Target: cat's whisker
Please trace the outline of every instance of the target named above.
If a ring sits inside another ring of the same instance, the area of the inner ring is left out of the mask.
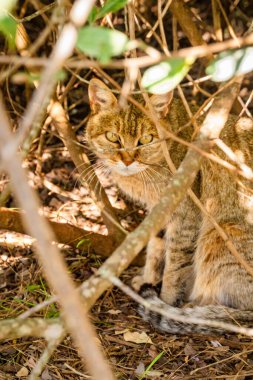
[[[160,180],[162,179],[160,178],[166,179],[166,183],[168,180],[168,175],[162,174],[164,173],[159,172],[153,168],[151,167],[150,167],[145,171],[147,172],[152,176],[150,177],[154,177],[153,181],[157,183],[158,178]],[[165,182],[163,181],[162,181],[160,182]]]
[[[82,177],[87,183],[87,176],[91,174],[93,174],[94,178],[96,175],[96,173],[93,166],[89,166],[89,167],[84,170],[84,171],[80,173],[80,177]]]
[[[94,194],[95,192],[95,188],[98,182],[99,182],[97,177],[96,176],[96,175],[93,171],[86,179],[85,181],[88,188],[90,187],[94,179],[96,179],[96,181],[94,185],[93,183]]]
[[[159,191],[157,187],[155,186],[157,186],[157,182],[153,180],[152,175],[146,171],[147,172],[144,172],[146,176],[149,180],[149,181],[153,188],[155,193],[157,196],[158,197],[160,192]]]
[[[143,177],[144,191],[144,196],[146,194],[147,195],[148,194],[147,183],[144,173],[145,172],[140,172],[142,179]]]
[[[139,160],[137,161],[149,167],[160,169],[168,171],[168,173],[172,174],[171,173],[171,170],[169,169],[167,165],[166,166],[156,163],[154,163],[146,162],[142,160]]]

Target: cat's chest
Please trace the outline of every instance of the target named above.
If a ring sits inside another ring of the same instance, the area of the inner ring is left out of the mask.
[[[139,173],[138,175],[126,176],[121,176],[113,172],[112,176],[115,183],[120,189],[123,193],[127,195],[132,201],[142,204],[145,208],[150,209],[159,201],[161,194],[165,188],[169,178],[165,178],[161,175],[156,178],[152,178],[151,176],[144,173]]]

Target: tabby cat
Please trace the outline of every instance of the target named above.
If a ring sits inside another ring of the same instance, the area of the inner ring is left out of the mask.
[[[187,195],[172,216],[166,227],[165,238],[151,237],[147,250],[147,256],[143,274],[134,280],[135,285],[146,283],[154,286],[162,279],[162,287],[159,299],[152,287],[146,289],[142,293],[147,299],[155,301],[158,306],[164,310],[171,310],[180,315],[189,315],[206,319],[219,319],[225,321],[238,318],[241,322],[253,320],[253,279],[231,253],[207,217],[201,213]],[[165,161],[156,127],[153,122],[134,105],[130,103],[126,108],[121,109],[112,91],[100,80],[93,78],[89,86],[89,96],[91,111],[86,131],[87,140],[92,150],[102,161],[104,166],[109,170],[114,181],[121,190],[135,202],[140,203],[149,210],[157,203],[171,177],[171,173]],[[205,159],[192,189],[208,211],[222,227],[244,259],[253,267],[253,221],[251,213],[252,197],[251,183],[212,161]],[[186,141],[191,141],[193,127],[189,126],[185,127],[189,120],[183,104],[170,93],[162,95],[154,95],[150,97],[150,102],[156,115],[170,131]],[[222,132],[221,138],[245,164],[253,168],[253,121],[248,118],[237,119],[231,114]],[[173,321],[141,307],[141,312],[145,319],[150,321],[161,330],[175,333],[202,332],[210,333],[210,329],[197,325],[188,325]],[[167,144],[173,162],[177,168],[186,154],[186,147],[170,139]],[[224,153],[215,148],[212,152],[226,160]],[[180,308],[185,302],[192,302],[190,307]],[[220,332],[218,328],[212,332]],[[138,96],[137,101],[143,102]]]

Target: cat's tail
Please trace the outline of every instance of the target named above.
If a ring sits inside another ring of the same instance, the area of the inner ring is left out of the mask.
[[[253,326],[253,311],[248,311],[240,310],[218,305],[198,306],[185,307],[181,308],[168,305],[159,298],[155,289],[151,286],[144,286],[140,292],[141,296],[147,300],[151,304],[151,308],[147,308],[141,304],[139,307],[139,313],[143,318],[144,320],[148,321],[153,325],[155,329],[165,332],[176,334],[181,334],[186,335],[195,333],[196,334],[224,334],[224,332],[238,332],[238,326],[250,327]],[[200,320],[205,321],[207,324],[202,324]],[[175,316],[175,319],[171,319],[170,316]],[[253,328],[252,329],[252,336],[253,334]]]

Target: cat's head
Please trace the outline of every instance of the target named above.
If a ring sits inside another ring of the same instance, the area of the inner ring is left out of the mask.
[[[133,175],[161,162],[163,156],[156,127],[149,117],[142,112],[135,106],[130,103],[126,108],[121,109],[115,96],[109,88],[100,80],[94,78],[90,81],[89,90],[89,97],[91,109],[91,114],[87,126],[86,133],[86,137],[92,149],[97,156],[102,159],[105,165],[115,172],[123,176]],[[161,95],[154,95],[150,97],[150,102],[156,115],[160,119],[164,119],[168,112],[170,103],[172,99],[172,93]]]

